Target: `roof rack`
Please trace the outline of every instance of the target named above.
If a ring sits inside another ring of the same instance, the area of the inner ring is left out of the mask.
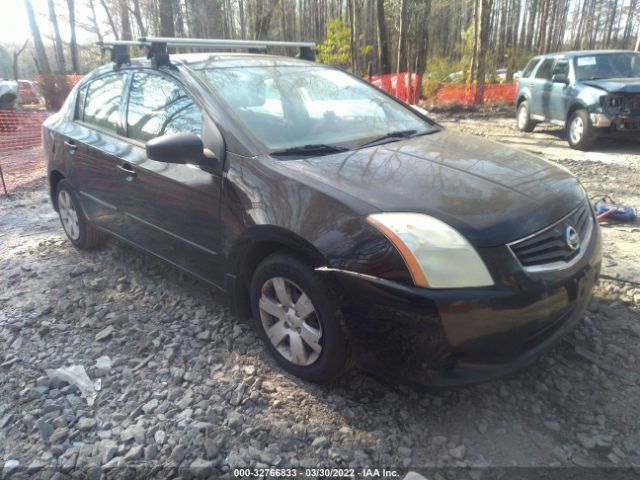
[[[130,61],[128,50],[130,46],[148,48],[148,57],[157,68],[164,66],[171,66],[170,58],[167,49],[169,47],[175,47],[223,49],[247,49],[252,52],[264,51],[269,47],[295,47],[300,49],[297,57],[304,60],[315,61],[315,53],[313,48],[316,44],[312,42],[294,42],[259,40],[203,39],[178,38],[170,37],[143,37],[135,41],[126,41],[118,40],[97,42],[100,47],[111,52],[111,61],[115,63],[118,68]]]

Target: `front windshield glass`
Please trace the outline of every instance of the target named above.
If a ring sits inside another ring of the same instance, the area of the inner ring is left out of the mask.
[[[424,134],[437,129],[406,108],[384,95],[374,87],[362,82],[343,72],[329,68],[300,65],[268,63],[255,66],[237,67],[213,67],[209,65],[199,68],[207,82],[214,88],[251,132],[271,151],[279,151],[298,147],[323,145],[355,148],[390,134],[401,134],[405,137]]]
[[[640,77],[640,54],[629,52],[615,53],[579,56],[575,60],[575,67],[577,81],[616,78]]]

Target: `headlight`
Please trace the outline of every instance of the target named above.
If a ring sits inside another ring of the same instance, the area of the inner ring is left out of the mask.
[[[428,215],[413,213],[381,213],[368,215],[367,221],[388,238],[404,259],[416,286],[432,288],[456,288],[492,286],[494,282],[483,261],[477,252],[461,234],[445,223]]]
[[[622,97],[616,96],[611,96],[613,97],[609,97],[609,106],[612,107],[619,107],[621,106],[623,101]]]

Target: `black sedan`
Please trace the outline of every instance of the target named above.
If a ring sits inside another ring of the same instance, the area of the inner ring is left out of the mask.
[[[267,348],[284,369],[306,380],[322,382],[334,379],[350,365],[402,379],[435,385],[454,385],[490,379],[529,364],[577,323],[588,304],[601,264],[601,235],[583,187],[568,171],[532,155],[491,142],[444,129],[428,117],[356,77],[336,69],[308,61],[258,54],[178,54],[162,64],[144,58],[98,68],[76,85],[61,111],[45,122],[43,132],[52,200],[69,240],[80,249],[94,248],[111,236],[142,249],[226,292],[239,317],[252,317]]]

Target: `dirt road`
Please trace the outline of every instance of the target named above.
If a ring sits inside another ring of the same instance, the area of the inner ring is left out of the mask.
[[[640,285],[606,280],[596,288],[594,301],[577,329],[532,367],[508,378],[469,388],[431,391],[381,381],[354,371],[334,385],[318,386],[304,383],[282,372],[265,353],[250,325],[236,322],[219,296],[176,270],[113,240],[96,252],[79,252],[70,246],[49,203],[43,180],[14,197],[0,199],[0,464],[15,474],[65,472],[80,478],[100,479],[103,474],[133,478],[140,475],[233,478],[235,467],[353,467],[358,475],[361,468],[392,467],[402,474],[411,468],[431,478],[590,478],[635,478],[631,466],[640,466]],[[608,193],[624,201],[640,204],[638,162],[631,148],[588,154],[571,152],[553,132],[524,136],[511,129],[512,120],[477,119],[445,122],[454,128],[483,134],[540,152],[574,171],[594,197]],[[604,231],[608,256],[605,272],[638,282],[637,265],[630,265],[640,234],[637,227],[609,227]],[[48,376],[45,370],[81,364],[98,389],[95,404],[90,406],[77,388]],[[516,466],[523,469],[497,471]]]

